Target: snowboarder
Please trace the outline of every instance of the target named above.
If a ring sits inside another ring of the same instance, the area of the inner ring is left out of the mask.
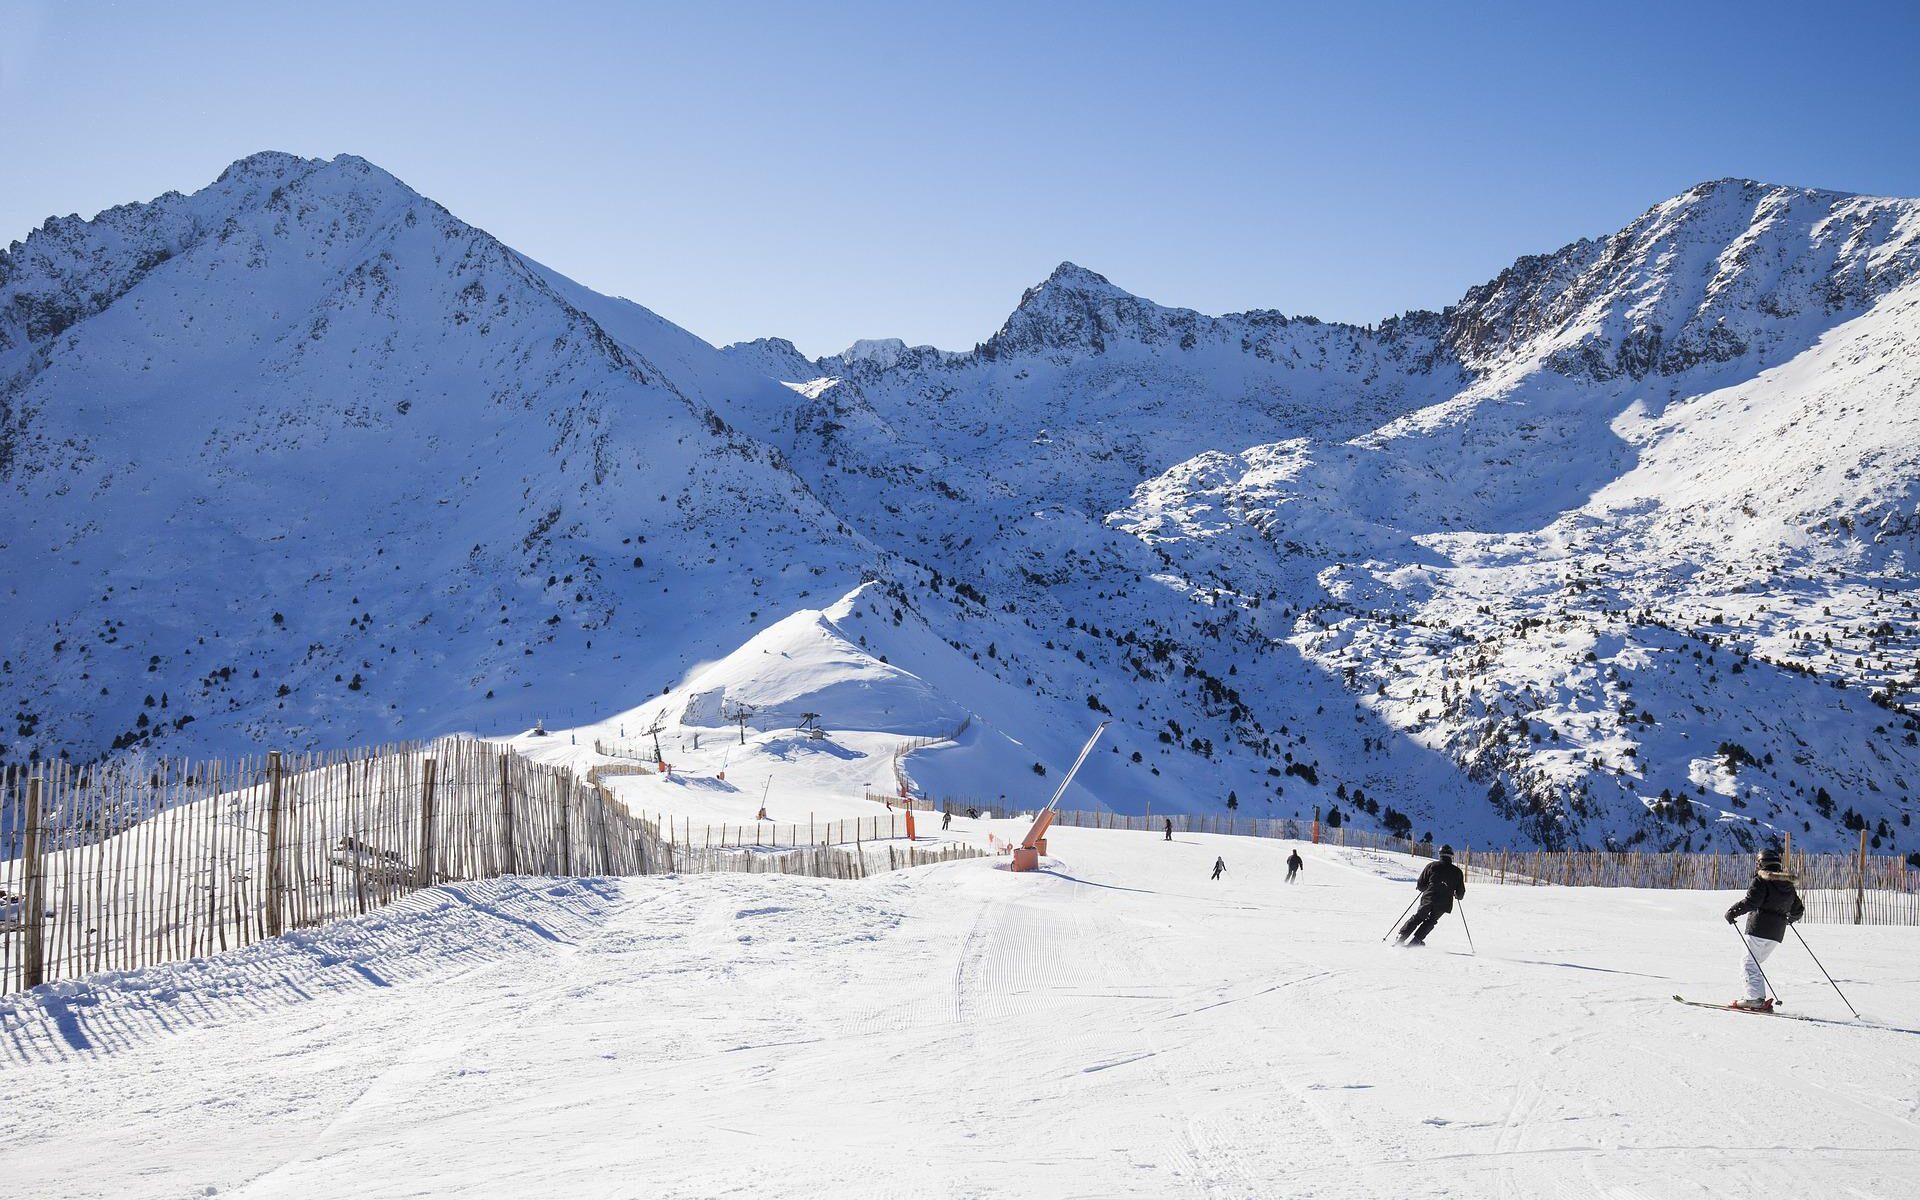
[[[1216,858],[1216,862],[1214,865],[1211,879],[1217,881],[1226,870],[1223,856]]]
[[[1173,827],[1170,818],[1164,819],[1164,841],[1171,841],[1173,836]]]
[[[1450,845],[1442,845],[1437,861],[1429,863],[1418,878],[1416,885],[1421,895],[1419,907],[1401,928],[1396,943],[1412,946],[1424,946],[1424,939],[1441,917],[1452,910],[1456,900],[1464,899],[1465,884],[1463,872],[1452,861],[1453,851]]]
[[[1804,913],[1804,905],[1794,885],[1794,877],[1783,865],[1781,853],[1776,850],[1763,850],[1758,856],[1756,874],[1744,897],[1727,910],[1726,921],[1732,926],[1742,914],[1749,914],[1743,939],[1748,952],[1744,961],[1745,995],[1734,1002],[1734,1007],[1771,1012],[1775,1002],[1767,996],[1766,981],[1760,964],[1782,943],[1788,925],[1797,921]]]
[[[1294,882],[1297,874],[1302,868],[1304,864],[1296,849],[1291,852],[1287,860],[1287,882]]]
[[[943,810],[942,831],[946,831],[949,827],[952,819],[952,814],[951,810]]]

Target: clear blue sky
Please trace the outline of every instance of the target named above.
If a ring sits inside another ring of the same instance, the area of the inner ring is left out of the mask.
[[[0,0],[0,242],[23,236],[44,218],[205,185],[231,160],[260,149],[365,156],[514,246],[598,289],[631,297],[714,342],[784,334],[815,355],[876,335],[964,348],[992,333],[1026,287],[1069,258],[1153,299],[1217,313],[1260,306],[1359,322],[1449,302],[1520,255],[1616,229],[1651,204],[1705,178],[1734,176],[1883,194],[1920,195],[1920,3],[1396,4],[599,4],[571,3],[61,4]]]

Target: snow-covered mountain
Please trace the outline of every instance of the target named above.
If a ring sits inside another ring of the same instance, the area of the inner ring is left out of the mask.
[[[1904,853],[1920,753],[1905,705],[1920,680],[1909,557],[1916,530],[1920,203],[1719,181],[1658,205],[1620,233],[1521,261],[1450,308],[1357,327],[1261,311],[1216,317],[1150,303],[1071,263],[1025,294],[1000,330],[965,353],[870,339],[816,361],[776,337],[717,350],[638,305],[600,296],[515,253],[361,160],[257,155],[203,191],[48,224],[0,257],[0,452],[9,754],[349,741],[704,711],[716,688],[749,697],[824,697],[826,723],[915,738],[967,721],[964,739],[913,757],[913,779],[934,792],[1026,795],[1108,714],[1115,729],[1083,776],[1078,804],[1292,814],[1337,807],[1348,820],[1489,841],[1678,845],[1755,838],[1769,826],[1827,845],[1861,824]]]
[[[47,224],[0,259],[0,423],[8,500],[3,542],[9,756],[164,743],[170,747],[381,740],[456,727],[513,727],[589,710],[607,694],[659,692],[694,663],[729,651],[762,620],[853,587],[869,554],[763,445],[728,428],[699,390],[732,378],[711,348],[635,306],[593,295],[522,257],[357,158],[319,162],[266,153],[237,163],[207,190]]]

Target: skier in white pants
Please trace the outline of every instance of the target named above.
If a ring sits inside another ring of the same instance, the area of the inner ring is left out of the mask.
[[[1742,914],[1750,914],[1743,938],[1748,952],[1743,958],[1745,990],[1742,998],[1735,1001],[1736,1007],[1766,1011],[1773,1010],[1774,1001],[1767,996],[1766,980],[1760,966],[1781,943],[1788,925],[1798,920],[1804,913],[1804,906],[1794,886],[1793,876],[1784,868],[1779,850],[1766,850],[1759,854],[1756,874],[1745,896],[1727,911],[1726,921],[1733,925]]]

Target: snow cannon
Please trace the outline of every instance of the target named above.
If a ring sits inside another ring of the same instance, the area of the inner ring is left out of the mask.
[[[1090,736],[1073,765],[1065,775],[1048,803],[1037,816],[1035,822],[1021,842],[1012,852],[1012,869],[1017,872],[1038,870],[1040,857],[1047,851],[1046,834],[1055,818],[1058,803],[1100,736],[1110,722],[1102,721]]]

